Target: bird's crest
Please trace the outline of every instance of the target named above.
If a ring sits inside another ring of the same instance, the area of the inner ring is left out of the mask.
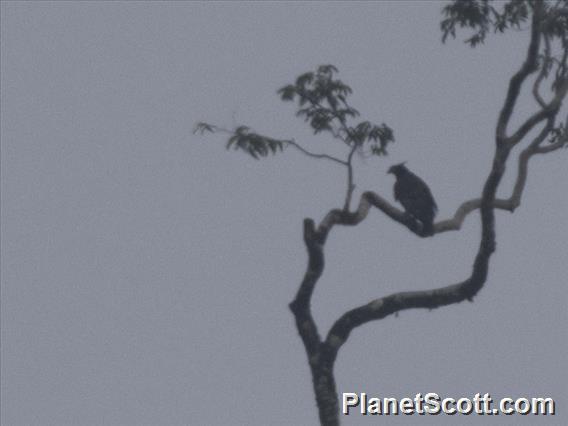
[[[405,165],[407,161],[405,161],[398,164],[392,165],[389,169],[387,173],[389,174],[393,174],[398,175],[401,171],[406,170],[406,169]]]

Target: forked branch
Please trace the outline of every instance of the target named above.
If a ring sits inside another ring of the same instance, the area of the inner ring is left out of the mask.
[[[322,425],[339,425],[339,413],[333,370],[338,351],[356,327],[406,309],[419,308],[432,309],[473,299],[484,285],[487,279],[490,258],[496,248],[494,209],[514,211],[519,205],[526,182],[529,160],[533,155],[555,151],[566,144],[566,133],[550,144],[543,145],[546,138],[553,132],[555,119],[568,88],[558,89],[553,100],[547,104],[538,93],[539,82],[533,86],[535,97],[541,109],[527,120],[511,137],[507,136],[506,129],[518,99],[521,88],[529,75],[538,69],[537,58],[541,36],[540,21],[543,11],[542,3],[534,1],[530,43],[525,61],[517,73],[511,78],[505,101],[496,126],[496,143],[492,167],[483,187],[481,198],[464,202],[458,209],[453,218],[435,224],[435,233],[459,229],[467,215],[475,210],[480,209],[482,236],[469,278],[458,283],[425,291],[401,292],[377,299],[346,312],[333,325],[323,342],[311,314],[310,304],[314,289],[323,272],[324,264],[324,246],[331,229],[336,225],[356,225],[364,221],[372,205],[417,235],[424,237],[420,224],[411,217],[375,193],[367,192],[362,194],[358,208],[352,213],[349,209],[349,194],[344,208],[331,210],[317,227],[312,219],[304,219],[304,239],[308,253],[308,266],[295,298],[290,304],[297,326],[308,356],[320,419]],[[496,193],[505,171],[505,167],[512,148],[544,119],[546,123],[541,131],[519,155],[517,177],[511,196],[507,199],[496,199]]]

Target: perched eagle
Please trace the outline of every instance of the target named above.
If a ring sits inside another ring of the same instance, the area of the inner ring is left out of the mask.
[[[391,166],[388,172],[394,174],[396,178],[394,186],[394,198],[402,204],[406,212],[421,222],[424,232],[428,235],[433,234],[433,223],[434,217],[437,211],[437,206],[435,201],[429,188],[423,180],[414,174],[405,167],[404,163]]]

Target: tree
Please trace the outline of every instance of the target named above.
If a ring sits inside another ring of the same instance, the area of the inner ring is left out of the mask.
[[[303,236],[308,255],[308,265],[295,297],[289,305],[308,358],[321,423],[325,425],[339,425],[339,407],[334,374],[334,364],[340,349],[356,327],[411,308],[432,309],[465,301],[472,301],[487,281],[491,256],[496,251],[495,208],[512,212],[519,208],[527,177],[529,160],[536,155],[549,154],[568,146],[568,120],[557,122],[561,106],[568,90],[568,1],[520,1],[494,2],[486,0],[464,1],[454,0],[442,8],[442,41],[455,37],[458,29],[469,29],[473,33],[464,41],[472,47],[480,46],[491,33],[503,33],[513,29],[530,31],[530,38],[524,62],[510,79],[496,124],[493,159],[490,171],[482,187],[481,197],[463,202],[452,218],[435,222],[433,234],[425,231],[421,223],[373,191],[363,192],[356,208],[352,209],[354,186],[353,156],[357,154],[385,157],[395,139],[393,130],[385,123],[377,124],[366,121],[356,121],[360,114],[348,101],[352,88],[337,78],[338,70],[332,65],[321,65],[315,71],[302,74],[292,83],[281,88],[278,93],[283,101],[298,102],[296,115],[307,122],[315,134],[322,133],[348,148],[345,158],[310,151],[293,139],[278,139],[258,134],[244,125],[232,130],[206,123],[197,123],[196,132],[223,132],[228,134],[227,148],[242,151],[257,159],[281,152],[291,147],[314,159],[330,161],[346,170],[346,188],[342,207],[329,211],[317,225],[311,217],[304,219]],[[327,238],[335,225],[356,226],[364,221],[373,206],[420,238],[433,237],[446,231],[457,231],[470,213],[479,210],[482,230],[479,246],[469,276],[461,282],[424,291],[402,292],[378,298],[346,312],[336,320],[323,339],[311,314],[311,297],[324,269],[324,249]],[[512,150],[519,145],[525,145],[516,161],[517,177],[510,198],[498,199],[496,195]],[[511,129],[510,122],[523,90],[531,92],[536,104],[534,112],[516,128]]]

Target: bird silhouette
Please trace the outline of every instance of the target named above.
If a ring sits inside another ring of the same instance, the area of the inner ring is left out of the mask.
[[[437,210],[437,205],[427,184],[420,178],[409,170],[404,163],[392,165],[388,171],[389,174],[394,174],[396,181],[394,185],[394,198],[401,203],[406,212],[421,223],[423,232],[427,235],[433,235],[433,223]]]

